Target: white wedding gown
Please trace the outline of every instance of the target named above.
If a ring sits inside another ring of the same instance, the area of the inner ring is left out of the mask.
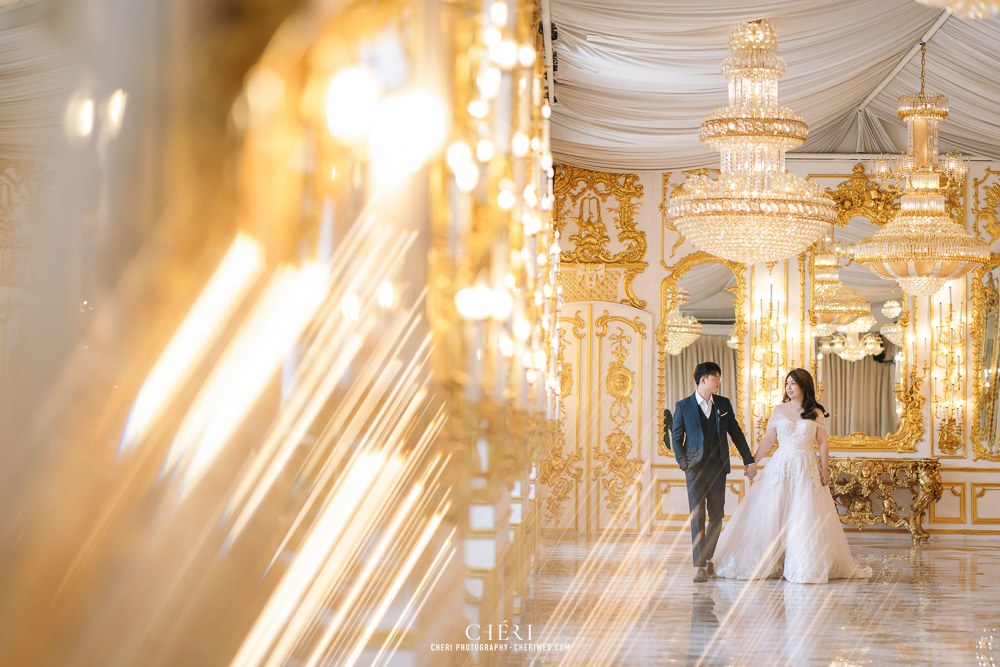
[[[853,559],[829,489],[821,484],[818,459],[813,447],[817,428],[825,428],[825,419],[821,413],[817,420],[791,419],[783,415],[772,415],[779,448],[761,471],[743,501],[737,507],[723,530],[713,558],[715,569],[720,576],[738,579],[784,578],[795,583],[824,583],[831,579],[871,576],[871,568],[858,568]]]

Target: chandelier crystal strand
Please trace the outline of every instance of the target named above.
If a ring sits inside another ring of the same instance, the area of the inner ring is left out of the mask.
[[[896,281],[907,292],[921,296],[933,295],[948,281],[964,275],[989,258],[989,246],[984,240],[975,238],[965,229],[964,221],[954,221],[946,208],[946,195],[950,186],[964,184],[966,169],[961,156],[949,155],[938,161],[938,124],[949,114],[947,97],[940,95],[931,95],[924,92],[924,71],[925,45],[921,43],[921,88],[919,93],[899,97],[898,115],[907,125],[908,153],[890,164],[887,158],[877,159],[874,170],[879,177],[899,181],[904,189],[900,201],[900,211],[881,229],[872,236],[859,240],[855,246],[854,260],[882,278]]]
[[[729,81],[729,105],[714,110],[701,125],[700,138],[707,146],[720,153],[721,176],[714,180],[703,174],[691,175],[667,208],[678,230],[695,245],[718,257],[747,264],[785,259],[801,252],[822,235],[836,217],[835,205],[819,185],[785,171],[785,152],[802,144],[807,136],[807,126],[798,114],[777,104],[777,80],[785,73],[785,62],[778,55],[777,39],[768,19],[733,26],[729,40],[730,56],[722,62],[721,71]]]

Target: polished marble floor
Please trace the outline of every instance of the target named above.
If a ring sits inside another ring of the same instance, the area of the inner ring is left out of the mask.
[[[612,541],[567,537],[542,539],[538,572],[520,620],[521,634],[530,623],[533,643],[509,654],[511,664],[716,665],[1000,665],[1000,536],[934,535],[925,546],[913,547],[908,536],[888,533],[850,533],[849,540],[858,564],[873,567],[872,580],[842,580],[823,585],[799,585],[780,580],[748,582],[722,580],[693,584],[688,534],[675,533],[628,541]]]

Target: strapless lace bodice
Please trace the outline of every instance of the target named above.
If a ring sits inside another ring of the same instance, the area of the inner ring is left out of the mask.
[[[779,447],[779,451],[792,449],[807,450],[812,453],[817,429],[817,421],[805,419],[792,420],[785,418],[780,418],[775,425]]]
[[[780,417],[775,421],[775,429],[779,446],[765,466],[768,470],[768,475],[773,478],[786,479],[791,476],[796,479],[805,479],[814,487],[821,487],[818,460],[813,447],[818,423],[814,420],[800,419],[796,420]]]

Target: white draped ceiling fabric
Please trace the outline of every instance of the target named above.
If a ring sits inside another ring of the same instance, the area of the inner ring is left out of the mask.
[[[958,150],[976,157],[1000,159],[1000,82],[1000,16],[980,21],[963,20],[910,0],[804,0],[756,1],[714,0],[699,3],[657,0],[550,0],[546,3],[559,36],[553,46],[558,63],[554,88],[552,147],[557,160],[580,167],[608,170],[674,169],[717,166],[718,155],[698,141],[698,128],[709,111],[726,104],[727,82],[718,69],[728,53],[728,35],[731,24],[767,17],[774,26],[788,71],[779,83],[780,102],[802,115],[809,127],[809,139],[797,153],[890,152],[905,150],[904,128],[896,113],[898,95],[919,91],[919,58],[914,49],[928,32],[926,90],[948,96],[952,113],[939,129],[941,150]]]

